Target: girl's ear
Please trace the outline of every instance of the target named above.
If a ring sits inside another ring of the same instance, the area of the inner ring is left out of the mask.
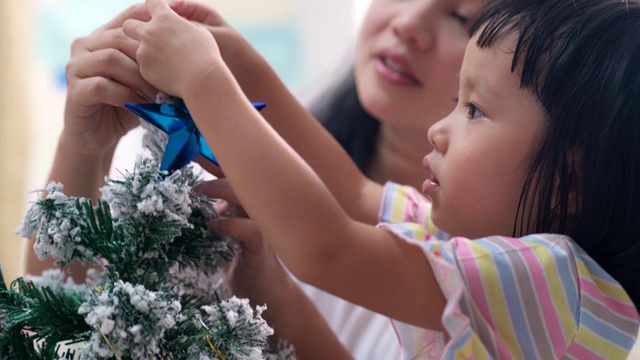
[[[564,181],[561,181],[558,176],[556,177],[555,190],[555,194],[553,204],[559,204],[560,199],[557,198],[564,192],[567,197],[567,215],[571,216],[576,215],[581,211],[582,203],[582,190],[583,176],[582,155],[573,150],[571,153],[567,155],[566,163],[567,167]],[[557,205],[553,207],[557,209]]]

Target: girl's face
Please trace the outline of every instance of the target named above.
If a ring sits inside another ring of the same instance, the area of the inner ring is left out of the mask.
[[[484,4],[484,0],[372,0],[360,32],[355,65],[355,76],[360,99],[365,109],[382,121],[426,129],[434,122],[448,114],[454,106],[453,98],[457,95],[457,76],[468,39],[467,33],[469,22]]]
[[[511,235],[521,192],[534,149],[539,143],[545,117],[542,106],[528,90],[520,87],[519,75],[510,71],[516,35],[506,35],[488,48],[480,49],[475,44],[475,37],[469,41],[460,73],[460,87],[458,103],[452,113],[432,126],[429,131],[429,140],[435,149],[424,158],[423,164],[430,176],[423,184],[423,192],[433,201],[432,214],[434,223],[443,230],[453,235],[477,238],[492,235]]]

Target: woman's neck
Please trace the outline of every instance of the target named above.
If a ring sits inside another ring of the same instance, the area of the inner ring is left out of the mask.
[[[433,149],[427,140],[427,131],[416,131],[416,128],[395,126],[382,123],[377,143],[376,152],[373,157],[370,169],[367,174],[372,180],[381,183],[388,181],[392,181],[400,184],[413,186],[419,190],[426,176],[425,172],[421,167],[421,163],[424,156]]]

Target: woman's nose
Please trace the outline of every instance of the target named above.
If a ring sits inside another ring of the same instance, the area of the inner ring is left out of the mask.
[[[419,0],[406,3],[407,9],[400,11],[392,23],[393,33],[412,47],[421,50],[428,50],[434,46],[436,36],[435,32],[437,19],[437,13],[434,7],[433,0]]]

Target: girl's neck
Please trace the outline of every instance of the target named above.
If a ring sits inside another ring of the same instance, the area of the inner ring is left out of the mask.
[[[425,171],[421,170],[421,163],[424,156],[433,149],[427,140],[427,131],[418,131],[414,128],[408,127],[402,127],[381,123],[380,131],[377,143],[376,152],[373,157],[370,169],[367,175],[373,180],[380,183],[391,181],[405,185],[409,185],[419,189],[426,176]]]

